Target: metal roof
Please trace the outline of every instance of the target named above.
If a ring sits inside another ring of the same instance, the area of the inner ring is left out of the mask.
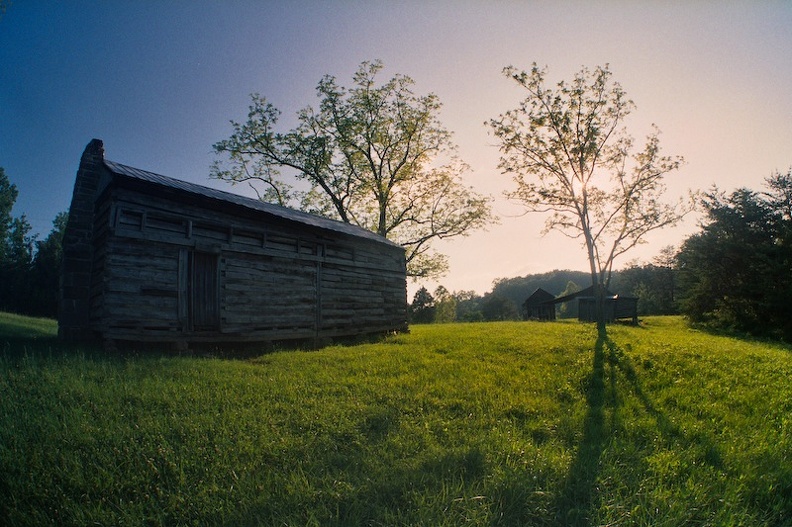
[[[549,301],[554,304],[564,302],[578,298],[594,298],[594,286],[592,285],[580,291],[568,294],[561,297],[557,297],[553,300]],[[606,289],[605,294],[605,299],[630,298],[638,298],[624,295],[615,294]]]
[[[264,202],[260,200],[172,178],[118,163],[105,159],[104,164],[115,175],[179,191],[184,193],[211,199],[241,207],[291,221],[367,239],[392,246],[401,247],[401,246],[373,232],[357,226],[343,222]]]

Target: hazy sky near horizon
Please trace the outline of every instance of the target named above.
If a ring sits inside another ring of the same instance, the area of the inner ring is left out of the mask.
[[[231,135],[230,120],[245,120],[252,92],[260,93],[282,111],[282,124],[291,126],[296,110],[316,103],[315,86],[326,73],[348,87],[360,62],[377,59],[384,61],[383,81],[398,72],[414,78],[416,93],[436,93],[443,104],[441,121],[453,133],[461,158],[473,168],[465,182],[494,197],[500,225],[437,246],[451,257],[451,273],[439,281],[450,290],[488,291],[494,279],[562,269],[586,270],[585,254],[577,242],[556,234],[540,235],[545,218],[542,214],[521,215],[521,208],[501,196],[513,183],[497,169],[498,152],[485,121],[517,105],[523,94],[500,71],[509,64],[527,70],[533,62],[548,67],[549,80],[569,79],[582,67],[609,63],[614,76],[637,106],[626,125],[639,142],[655,122],[660,129],[663,152],[687,159],[683,169],[667,178],[669,200],[695,189],[750,187],[758,190],[774,170],[785,171],[792,166],[792,1],[601,2],[439,1],[154,1],[14,0],[0,20],[0,164],[21,193],[12,214],[26,214],[35,231],[46,237],[56,214],[68,208],[79,158],[91,138],[103,139],[108,159],[169,176],[243,194],[246,188],[208,179],[213,144]],[[665,245],[676,244],[697,229],[697,217],[690,217],[681,227],[659,232],[617,264],[617,268],[633,258],[649,260]]]

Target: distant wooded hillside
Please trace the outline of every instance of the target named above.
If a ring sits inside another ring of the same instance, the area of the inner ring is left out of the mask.
[[[529,275],[521,277],[497,279],[494,283],[493,288],[489,295],[504,297],[514,302],[516,306],[521,306],[528,296],[532,294],[536,289],[541,288],[557,296],[566,290],[572,281],[580,290],[591,285],[590,273],[568,270],[554,270],[546,273]]]

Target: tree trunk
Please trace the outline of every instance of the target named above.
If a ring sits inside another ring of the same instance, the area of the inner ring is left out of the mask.
[[[595,293],[595,314],[598,336],[603,338],[607,336],[605,305],[605,289],[604,285],[601,281],[597,281],[594,289]]]
[[[604,302],[605,292],[605,288],[597,269],[597,261],[594,252],[594,246],[590,231],[586,225],[584,225],[584,232],[590,268],[594,298],[595,320],[599,337],[604,338],[607,336]]]

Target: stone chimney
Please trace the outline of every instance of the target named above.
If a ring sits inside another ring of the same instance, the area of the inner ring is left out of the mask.
[[[63,244],[63,256],[59,311],[59,335],[62,339],[72,341],[90,340],[95,337],[90,328],[90,302],[93,256],[93,234],[95,203],[102,177],[105,173],[103,141],[94,138],[87,146],[82,156],[76,177]]]

